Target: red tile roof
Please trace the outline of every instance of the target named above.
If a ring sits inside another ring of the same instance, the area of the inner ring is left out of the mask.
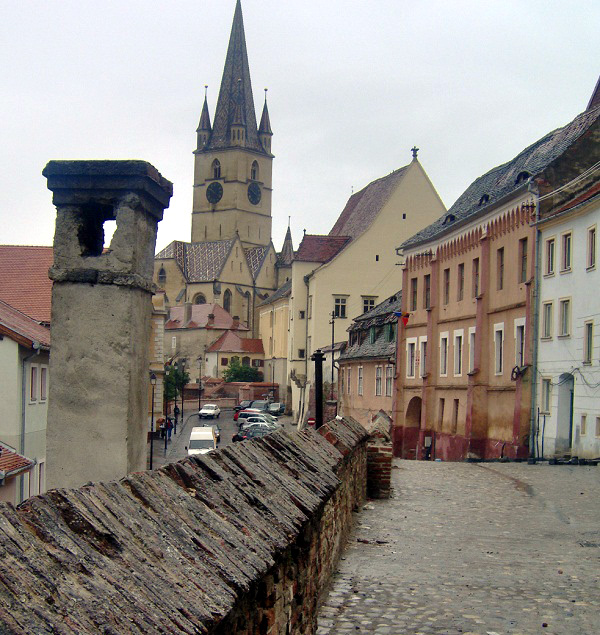
[[[264,355],[263,343],[261,339],[249,339],[240,337],[238,334],[231,331],[228,331],[220,336],[207,350],[207,352],[247,353]]]
[[[408,165],[372,182],[360,191],[350,197],[343,211],[330,232],[330,236],[349,236],[356,239],[370,226],[386,203],[406,172]]]
[[[3,472],[5,477],[14,475],[32,468],[35,464],[33,461],[19,454],[12,448],[0,442],[0,471]]]
[[[48,277],[48,270],[53,262],[53,247],[0,245],[0,300],[4,301],[39,322],[50,323],[52,282]]]
[[[202,304],[198,305],[192,305],[191,319],[188,324],[183,324],[184,316],[184,306],[179,306],[171,307],[169,318],[165,325],[165,329],[170,330],[174,329],[191,328],[233,329],[241,331],[248,331],[249,329],[244,323],[240,322],[238,326],[234,326],[234,322],[233,317],[218,304]],[[210,314],[214,314],[214,321],[210,326],[208,323]]]
[[[326,263],[338,254],[352,239],[347,236],[326,236],[305,234],[301,243],[295,256],[295,260],[300,261],[315,262]]]
[[[50,344],[50,328],[38,323],[34,320],[8,304],[0,300],[0,334],[4,335],[26,346],[30,347],[35,342],[39,342],[42,348],[49,348]]]

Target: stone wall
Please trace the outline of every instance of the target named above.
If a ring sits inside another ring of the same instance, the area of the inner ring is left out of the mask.
[[[207,455],[187,459],[151,472],[140,472],[115,482],[92,484],[78,489],[54,490],[26,502],[17,511],[9,504],[0,504],[0,632],[15,634],[54,632],[63,635],[94,633],[170,633],[307,635],[315,633],[319,595],[328,583],[352,525],[352,514],[365,499],[367,432],[354,420],[332,421],[320,431],[279,432],[257,440],[237,444]]]

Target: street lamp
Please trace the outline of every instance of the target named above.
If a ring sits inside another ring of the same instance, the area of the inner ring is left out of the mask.
[[[150,455],[150,469],[153,470],[153,448],[154,426],[154,404],[155,388],[157,381],[156,375],[154,373],[150,373],[150,382],[152,387],[151,398],[151,432]]]
[[[198,374],[198,409],[200,412],[201,406],[202,383],[202,361],[203,361],[201,356],[200,355],[197,359],[198,369],[199,373]]]
[[[184,418],[184,395],[185,383],[184,378],[186,361],[184,357],[180,362],[181,378],[181,419],[182,425]],[[174,432],[176,435],[176,424]]]

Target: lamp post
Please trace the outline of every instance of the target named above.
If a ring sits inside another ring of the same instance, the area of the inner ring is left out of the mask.
[[[185,383],[184,378],[186,361],[184,357],[180,362],[181,378],[181,419],[182,425],[184,418],[184,395]],[[177,428],[175,424],[175,426],[174,432],[176,435],[176,430]]]
[[[198,371],[198,409],[200,412],[201,406],[202,383],[202,361],[203,361],[201,356],[197,357]]]
[[[152,387],[151,398],[151,422],[150,457],[150,469],[153,470],[153,448],[154,426],[154,404],[155,388],[157,380],[155,373],[150,373],[150,382]]]

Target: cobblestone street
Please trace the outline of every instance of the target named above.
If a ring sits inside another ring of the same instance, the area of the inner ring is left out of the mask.
[[[370,502],[358,517],[358,526],[336,574],[330,593],[320,612],[318,635],[357,633],[424,635],[494,635],[515,634],[594,635],[600,632],[600,467],[531,465],[516,463],[494,463],[480,464],[394,461],[392,500]]]

